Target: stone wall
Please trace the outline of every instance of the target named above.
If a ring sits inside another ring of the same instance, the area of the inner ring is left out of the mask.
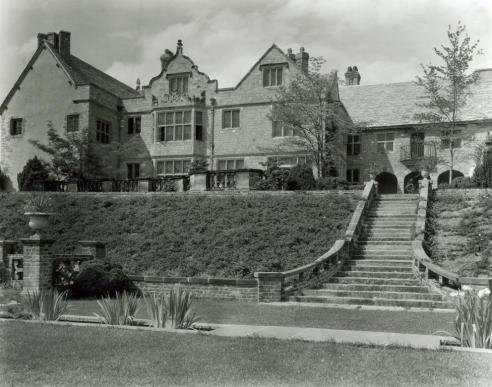
[[[202,278],[172,277],[129,276],[137,288],[144,293],[167,293],[178,284],[182,286],[193,293],[195,297],[200,298],[239,300],[251,302],[258,302],[258,285],[256,280],[226,279]]]

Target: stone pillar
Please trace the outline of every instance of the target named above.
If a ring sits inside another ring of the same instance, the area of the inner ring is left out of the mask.
[[[139,180],[138,183],[138,192],[149,192],[150,190],[150,181],[149,179],[145,179],[143,180]]]
[[[247,170],[239,170],[237,171],[236,172],[236,188],[240,190],[250,190],[250,172]]]
[[[39,238],[23,238],[21,241],[23,245],[23,287],[22,294],[26,294],[28,292],[32,292],[44,290],[52,288],[53,266],[53,256],[51,253],[51,247],[54,241],[49,239]]]
[[[192,174],[190,174],[190,191],[206,191],[207,189],[207,184],[208,172],[206,171],[204,172],[196,172]]]
[[[0,240],[0,281],[6,281],[11,279],[11,269],[8,255],[14,253],[14,249],[16,242],[12,240]]]
[[[184,178],[180,178],[180,179],[175,180],[175,184],[176,192],[184,192]]]
[[[257,278],[258,284],[258,302],[268,303],[269,302],[278,302],[282,300],[283,281],[283,277],[282,273],[274,272],[257,272],[253,275]]]
[[[80,250],[80,254],[87,255],[93,255],[94,259],[105,260],[106,258],[106,242],[100,241],[79,241]]]

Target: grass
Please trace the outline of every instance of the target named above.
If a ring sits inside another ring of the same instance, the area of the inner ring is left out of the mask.
[[[109,257],[114,264],[121,264],[126,273],[139,274],[177,276],[204,276],[234,278],[252,278],[253,271],[276,271],[290,269],[309,262],[328,250],[336,239],[344,233],[356,202],[355,198],[334,193],[320,196],[301,194],[274,196],[265,194],[219,197],[174,195],[126,196],[56,194],[52,211],[58,214],[53,220],[51,229],[46,235],[55,239],[54,250],[58,252],[68,252],[75,247],[79,240],[97,239],[107,241]],[[27,195],[20,193],[0,194],[0,206],[2,213],[0,220],[0,237],[16,239],[30,235],[23,209]]]
[[[222,324],[266,325],[279,326],[291,326],[338,329],[422,334],[431,334],[439,330],[453,332],[455,313],[391,311],[363,310],[353,310],[334,308],[326,308],[291,306],[274,306],[234,301],[195,299],[193,309],[200,318],[200,322]],[[69,314],[92,315],[99,310],[96,301],[72,301]],[[135,317],[142,318],[149,318],[142,300],[142,306]]]
[[[308,385],[421,386],[462,385],[489,386],[492,375],[492,363],[489,356],[472,353],[414,350],[403,348],[388,348],[254,338],[234,338],[152,332],[105,329],[94,327],[76,327],[14,322],[1,322],[0,327],[0,380],[2,385],[30,386],[41,385],[59,386],[190,385],[219,386],[244,385],[269,386],[274,385],[291,386]]]
[[[444,192],[439,193],[431,205],[428,240],[429,252],[433,260],[446,269],[457,273],[463,276],[477,276],[482,275],[491,276],[490,265],[492,259],[492,214],[492,196],[488,194],[466,197]]]

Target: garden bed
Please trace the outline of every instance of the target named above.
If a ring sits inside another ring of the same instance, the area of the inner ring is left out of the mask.
[[[318,195],[303,194],[275,195],[257,193],[253,194],[232,196],[228,195],[127,195],[123,196],[60,194],[55,195],[53,212],[58,213],[47,236],[55,239],[54,250],[59,253],[67,253],[76,246],[77,241],[98,239],[108,242],[108,258],[115,264],[120,264],[127,273],[164,276],[244,278],[252,278],[254,271],[280,271],[287,270],[312,261],[330,248],[334,241],[344,233],[356,203],[355,196],[333,193]],[[26,194],[1,194],[0,199],[2,214],[0,221],[0,237],[6,239],[16,239],[30,235],[23,213]]]

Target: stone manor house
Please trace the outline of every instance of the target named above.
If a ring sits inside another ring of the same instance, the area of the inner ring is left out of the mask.
[[[70,32],[62,31],[58,33],[38,34],[38,48],[1,105],[0,167],[10,178],[13,190],[17,185],[17,175],[34,154],[43,159],[48,156],[32,145],[31,140],[47,143],[48,121],[61,134],[69,135],[86,129],[102,154],[109,154],[110,147],[116,144],[121,148],[116,156],[106,161],[113,177],[134,179],[140,177],[186,174],[193,159],[207,159],[210,169],[219,170],[265,168],[262,164],[270,158],[276,158],[281,164],[290,165],[309,162],[309,154],[288,141],[296,134],[269,118],[277,87],[288,83],[294,75],[307,70],[310,55],[301,47],[297,54],[288,49],[286,53],[274,44],[265,52],[234,88],[220,88],[217,80],[210,79],[184,52],[182,42],[178,41],[175,53],[168,50],[160,57],[159,73],[144,86],[129,87],[73,55],[71,49]],[[338,175],[353,183],[367,181],[370,174],[375,175],[383,192],[402,192],[409,181],[419,176],[419,162],[424,156],[436,160],[430,175],[434,181],[447,181],[449,167],[445,161],[448,146],[434,130],[418,130],[418,124],[413,117],[422,92],[413,82],[408,82],[365,86],[360,84],[361,75],[354,65],[345,72],[345,86],[339,86],[335,74],[332,98],[341,102],[352,121],[364,129],[344,137],[335,166]],[[471,136],[469,140],[456,142],[454,170],[453,176],[471,176],[475,167],[472,155],[475,145],[484,141],[492,128],[492,69],[479,70],[479,79],[462,114],[459,129]]]

